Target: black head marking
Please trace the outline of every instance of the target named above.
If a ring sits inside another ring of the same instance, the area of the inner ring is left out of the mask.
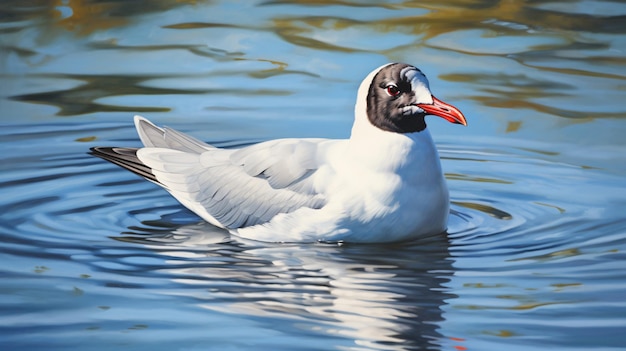
[[[385,66],[374,77],[371,82],[367,96],[367,115],[370,123],[382,130],[398,133],[410,133],[422,131],[426,128],[424,112],[411,112],[406,107],[416,104],[415,94],[412,90],[411,83],[407,75],[408,72],[415,71],[423,75],[420,70],[410,65],[401,63],[396,63]]]

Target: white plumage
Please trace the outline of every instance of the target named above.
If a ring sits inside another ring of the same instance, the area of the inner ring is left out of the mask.
[[[135,116],[135,125],[144,147],[139,149],[117,148],[93,148],[93,153],[143,176],[162,186],[185,206],[210,223],[227,229],[233,234],[251,239],[274,242],[298,242],[335,241],[375,243],[409,240],[445,231],[449,206],[448,192],[441,168],[437,151],[423,120],[425,114],[436,114],[454,123],[467,124],[459,110],[432,97],[426,77],[412,65],[390,64],[378,68],[367,76],[358,90],[354,126],[349,140],[309,139],[282,139],[269,141],[239,149],[219,149],[172,129],[157,127],[143,117]]]

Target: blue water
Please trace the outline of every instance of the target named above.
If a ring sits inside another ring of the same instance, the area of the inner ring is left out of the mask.
[[[626,70],[626,6],[622,2],[598,1],[509,2],[447,1],[430,4],[402,2],[196,1],[112,2],[106,1],[4,1],[0,8],[0,350],[621,350],[626,346],[626,310]],[[162,189],[123,170],[86,154],[90,146],[139,146],[131,118],[137,113],[220,146],[232,147],[279,137],[348,137],[357,86],[370,70],[390,60],[414,64],[426,73],[436,96],[462,109],[470,125],[465,128],[431,118],[428,125],[440,151],[453,202],[448,234],[409,244],[393,245],[286,245],[253,243],[233,238],[184,209]]]

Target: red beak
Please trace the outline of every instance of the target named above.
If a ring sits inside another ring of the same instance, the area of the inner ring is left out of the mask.
[[[438,99],[432,96],[433,104],[417,104],[417,106],[421,108],[425,111],[427,115],[433,115],[438,116],[452,123],[461,124],[467,127],[467,122],[463,114],[457,108]]]

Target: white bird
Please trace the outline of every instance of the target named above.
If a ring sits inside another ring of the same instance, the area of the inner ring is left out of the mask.
[[[141,116],[135,116],[135,124],[144,148],[94,147],[91,153],[140,175],[164,188],[183,205],[211,224],[226,229],[235,235],[250,239],[271,242],[344,242],[377,243],[405,241],[445,232],[449,210],[449,196],[437,151],[424,120],[426,115],[435,115],[453,123],[467,125],[465,117],[458,109],[435,98],[431,93],[427,78],[418,68],[407,64],[391,63],[382,66],[371,72],[359,86],[355,110],[355,119],[349,140],[317,139],[281,139],[263,142],[238,149],[220,149],[170,128],[159,128]]]

